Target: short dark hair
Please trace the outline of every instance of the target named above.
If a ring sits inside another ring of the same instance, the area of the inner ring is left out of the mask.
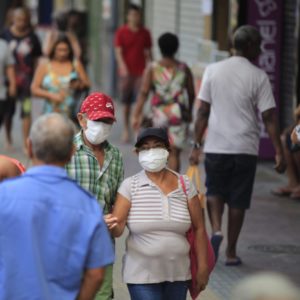
[[[161,35],[158,40],[158,44],[162,55],[166,57],[173,57],[176,53],[179,47],[179,41],[178,37],[174,34],[170,33],[165,33]]]
[[[138,5],[131,3],[128,5],[128,7],[127,11],[134,10],[138,12],[141,12],[141,7]]]
[[[49,54],[49,58],[51,61],[54,57],[56,48],[58,44],[63,43],[67,44],[67,45],[69,49],[69,54],[68,59],[71,61],[73,61],[74,57],[74,52],[71,43],[69,39],[66,35],[67,34],[59,34],[58,38],[56,40],[53,45],[51,50]]]
[[[261,42],[261,36],[259,32],[254,26],[248,25],[243,25],[236,30],[233,37],[233,45],[236,50],[241,51],[246,51],[250,44],[251,45],[259,45]]]

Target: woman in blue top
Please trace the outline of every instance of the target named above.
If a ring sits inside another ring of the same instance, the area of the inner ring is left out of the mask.
[[[76,90],[82,90],[89,87],[90,83],[86,73],[80,61],[73,59],[73,51],[69,40],[66,35],[61,35],[54,44],[49,56],[49,61],[41,61],[37,68],[31,87],[31,91],[33,95],[46,99],[44,109],[44,113],[56,112],[61,113],[71,118],[74,105],[74,97],[73,95]]]

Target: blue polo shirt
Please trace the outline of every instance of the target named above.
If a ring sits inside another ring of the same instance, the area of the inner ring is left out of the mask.
[[[94,197],[83,189],[74,181],[68,177],[66,172],[63,168],[52,166],[37,166],[32,168],[23,175],[17,178],[7,180],[0,184],[0,300],[6,300],[10,299],[15,300],[74,300],[80,289],[82,276],[85,269],[103,267],[114,262],[114,252],[111,240],[99,205]]]

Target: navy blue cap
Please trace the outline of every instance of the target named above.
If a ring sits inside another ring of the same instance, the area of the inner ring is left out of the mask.
[[[135,146],[135,147],[139,147],[143,140],[149,137],[153,137],[157,138],[161,140],[165,143],[166,147],[169,147],[170,145],[168,134],[166,129],[162,128],[156,128],[150,127],[141,131],[138,136],[137,139]]]

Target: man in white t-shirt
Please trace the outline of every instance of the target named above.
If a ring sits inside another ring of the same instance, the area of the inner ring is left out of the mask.
[[[250,203],[256,169],[259,141],[259,122],[257,111],[261,112],[263,122],[275,148],[276,172],[284,172],[285,165],[275,109],[275,103],[270,83],[266,73],[251,63],[260,53],[261,38],[259,32],[252,26],[246,25],[239,28],[236,32],[233,40],[235,51],[234,56],[220,62],[215,63],[207,67],[204,74],[201,88],[198,97],[201,101],[195,125],[195,139],[194,146],[190,159],[191,164],[198,164],[201,151],[201,143],[204,132],[208,126],[207,136],[204,145],[208,210],[213,233],[211,240],[217,258],[223,236],[221,231],[222,217],[225,202],[229,206],[228,223],[228,243],[226,251],[226,265],[233,266],[241,264],[241,259],[237,256],[236,249],[238,237],[243,224],[246,209],[250,208]]]

